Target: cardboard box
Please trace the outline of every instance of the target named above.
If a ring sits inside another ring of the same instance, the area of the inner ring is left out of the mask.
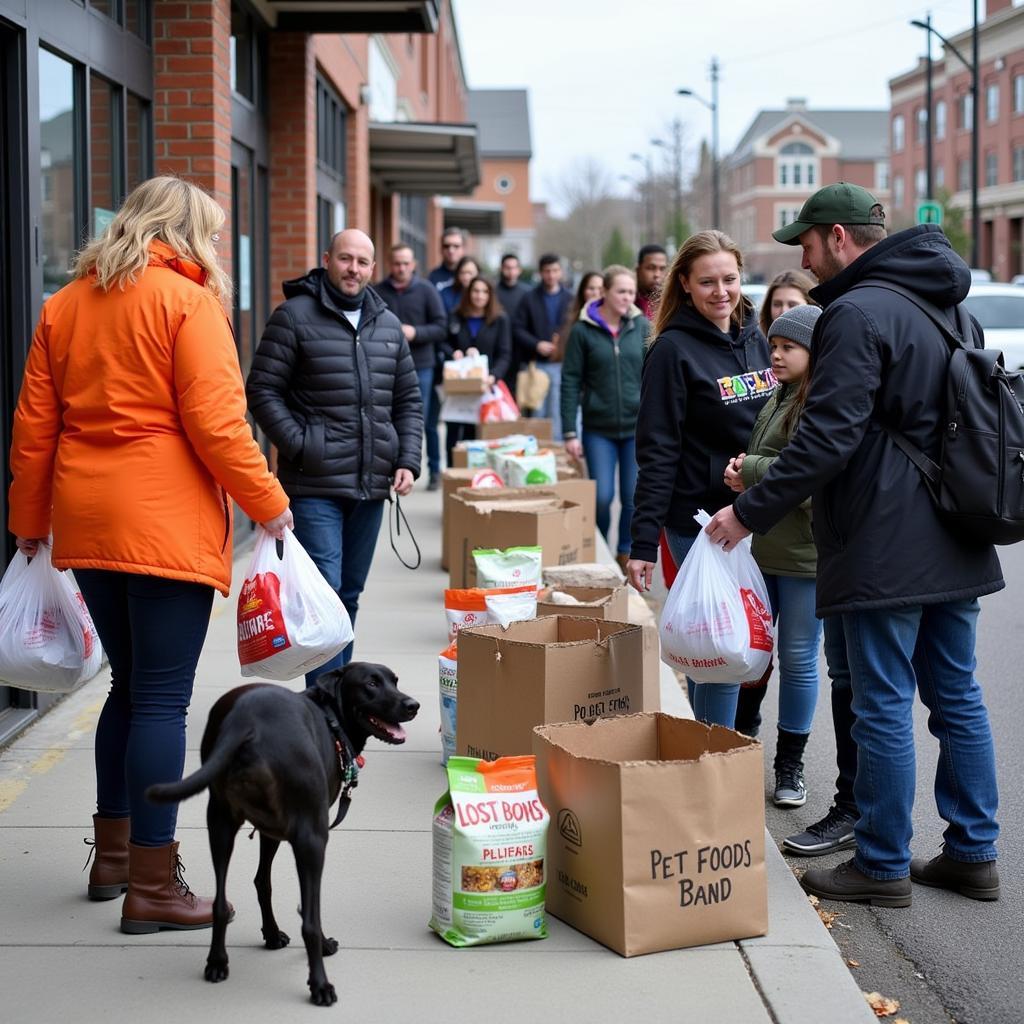
[[[548,724],[535,730],[533,743],[541,798],[552,817],[548,843],[547,911],[624,956],[765,935],[768,926],[762,745],[731,730],[657,713],[602,719],[589,723]]]
[[[472,554],[475,548],[502,549],[514,546],[541,546],[543,564],[566,564],[580,560],[583,548],[583,525],[581,508],[574,503],[550,494],[534,493],[540,490],[527,488],[525,495],[502,494],[500,489],[473,493],[487,495],[479,500],[465,500],[461,491],[450,498],[449,538],[449,566],[450,586],[454,588],[474,587],[476,583],[476,569]]]
[[[486,381],[480,377],[445,377],[443,381],[443,388],[446,395],[482,395],[486,389]]]
[[[596,528],[596,482],[584,479],[569,479],[552,484],[522,488],[456,488],[445,497],[442,518],[442,568],[452,569],[452,553],[461,543],[466,518],[455,513],[455,502],[458,498],[465,503],[531,500],[542,498],[557,498],[579,506],[582,532],[579,557],[571,561],[593,561],[596,556],[595,534]],[[518,541],[501,542],[499,537],[495,542],[481,546],[503,548],[526,542]],[[545,561],[545,565],[570,563]]]
[[[562,443],[544,439],[538,438],[539,448],[554,451],[556,458],[556,463],[560,472],[572,470],[577,476],[584,478],[588,476],[585,460],[572,457],[566,452]],[[469,453],[461,441],[452,451],[451,460],[451,468],[469,468]]]
[[[543,723],[572,721],[658,708],[658,693],[645,692],[643,668],[646,642],[642,627],[626,623],[608,623],[592,618],[551,616],[515,623],[504,630],[499,624],[460,630],[459,639],[456,753],[488,759],[532,752],[532,728]]]
[[[477,428],[477,436],[482,439],[496,439],[508,435],[521,433],[535,436],[540,441],[552,440],[553,434],[553,420],[546,418],[521,418],[513,421],[479,424]]]
[[[629,606],[627,586],[609,587],[583,587],[567,586],[554,588],[577,599],[581,604],[559,604],[543,600],[538,601],[537,616],[562,615],[597,618],[609,621],[625,622],[629,620]]]

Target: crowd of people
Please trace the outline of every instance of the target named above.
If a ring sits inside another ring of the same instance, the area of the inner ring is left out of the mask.
[[[178,178],[156,177],[135,188],[104,232],[77,255],[73,281],[43,304],[14,420],[9,528],[29,557],[51,540],[53,565],[74,570],[110,660],[112,681],[96,735],[97,801],[89,895],[106,900],[127,891],[121,924],[126,933],[207,926],[213,910],[184,883],[175,835],[176,807],[145,801],[148,786],[182,777],[186,715],[214,591],[229,592],[232,560],[232,500],[278,538],[291,528],[355,620],[387,501],[414,488],[426,440],[428,489],[437,489],[441,463],[439,372],[443,360],[485,353],[492,378],[520,391],[529,414],[551,417],[569,452],[584,456],[597,485],[597,522],[635,588],[649,589],[660,551],[678,568],[698,536],[697,509],[715,513],[707,532],[728,550],[751,533],[777,624],[778,712],[773,797],[779,807],[801,807],[808,797],[803,758],[819,689],[817,658],[823,624],[839,773],[833,805],[819,822],[784,841],[790,852],[813,855],[856,847],[855,858],[829,871],[806,871],[803,886],[818,896],[909,906],[912,879],[981,899],[998,899],[995,766],[990,727],[973,666],[979,598],[1004,586],[993,546],[961,539],[939,516],[926,482],[890,435],[898,430],[926,453],[938,448],[948,349],[937,326],[892,283],[947,311],[963,300],[971,275],[938,228],[925,226],[887,236],[882,208],[868,191],[842,182],[819,190],[775,240],[802,249],[802,266],[771,281],[759,314],[743,293],[744,254],[724,232],[705,229],[686,240],[671,258],[658,244],[641,247],[634,269],[618,265],[580,275],[575,293],[565,288],[560,257],[543,254],[534,287],[523,284],[518,256],[505,254],[493,282],[453,228],[441,238],[442,262],[421,280],[409,245],[392,245],[380,280],[374,241],[357,228],[336,233],[319,266],[283,285],[285,300],[273,311],[244,383],[227,317],[231,287],[214,249],[225,215],[205,192]],[[947,825],[944,851],[928,862],[909,857],[914,776],[913,700],[918,692],[941,750],[934,792]],[[745,685],[687,683],[696,718],[757,736],[768,677]],[[278,451],[273,475],[247,423],[248,412]],[[473,434],[473,424],[447,422],[447,449]],[[352,645],[307,680],[352,658]],[[620,504],[617,534],[610,536],[616,486]]]

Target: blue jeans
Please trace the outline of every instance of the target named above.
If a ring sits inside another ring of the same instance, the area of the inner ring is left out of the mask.
[[[174,840],[178,804],[157,805],[143,796],[150,785],[180,781],[184,765],[186,720],[199,656],[206,636],[213,600],[213,587],[203,584],[115,571],[79,569],[75,575],[110,663],[111,686],[97,725],[95,751],[98,816],[113,818],[131,817],[131,842],[141,846],[163,846]]]
[[[928,605],[849,612],[842,615],[852,679],[854,722],[853,734],[859,752],[854,792],[860,816],[855,827],[858,868],[874,879],[905,878],[909,873],[912,812],[915,790],[915,749],[912,714],[916,689],[929,711],[928,727],[940,743],[934,790],[937,808],[948,826],[944,833],[944,850],[951,859],[968,862],[995,860],[997,792],[993,743],[988,717],[974,673],[978,601],[970,600]]]
[[[634,509],[633,499],[637,475],[637,466],[635,452],[635,441],[633,437],[615,439],[590,431],[585,430],[581,438],[589,471],[596,483],[596,526],[601,533],[611,545],[609,534],[611,507],[615,494],[616,478],[618,474],[621,509],[618,528],[617,554],[629,554],[631,541],[630,527]]]
[[[740,687],[740,683],[695,683],[687,677],[688,698],[696,720],[711,724],[718,724],[732,729],[735,723],[736,710]],[[669,548],[676,563],[680,568],[696,538],[682,535],[670,527],[665,527],[665,533]]]
[[[818,668],[818,652],[821,635],[821,623],[815,616],[816,582],[814,578],[792,577],[764,574],[774,620],[777,624],[776,653],[780,677],[778,728],[791,733],[805,735],[811,731],[819,687]]]
[[[438,433],[440,405],[434,385],[434,368],[416,369],[421,394],[426,442],[429,474],[435,477],[440,471],[440,446]]]
[[[384,501],[301,496],[291,499],[295,535],[332,588],[338,593],[354,627],[360,598],[371,565],[383,515]],[[318,675],[349,663],[352,657],[354,641],[329,661],[306,675],[307,688],[313,686]]]

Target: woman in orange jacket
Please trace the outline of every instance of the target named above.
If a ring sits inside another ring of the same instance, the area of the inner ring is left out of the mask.
[[[226,312],[231,283],[217,262],[215,247],[224,212],[202,189],[170,176],[142,182],[129,196],[105,232],[77,255],[73,281],[45,302],[30,349],[14,423],[9,528],[29,556],[52,534],[54,566],[73,569],[110,662],[112,681],[96,733],[97,812],[94,817],[95,859],[89,879],[89,897],[108,900],[127,890],[120,927],[127,934],[210,925],[212,902],[196,897],[183,882],[175,831],[177,808],[148,803],[143,794],[150,784],[180,780],[184,763],[186,715],[216,588],[226,595],[231,585],[232,499],[278,537],[292,524],[288,498],[270,471],[248,425],[242,378]]]

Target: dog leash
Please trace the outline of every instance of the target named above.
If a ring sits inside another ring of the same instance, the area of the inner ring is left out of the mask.
[[[393,507],[395,512],[394,519],[394,530],[392,526],[392,515],[390,506],[388,515],[389,539],[392,549],[403,566],[411,570],[418,569],[422,561],[421,551],[409,525],[407,518],[401,507],[399,495],[395,491],[394,498],[388,497],[389,505]],[[416,553],[415,565],[407,563],[395,544],[395,536],[400,537],[403,522]]]
[[[358,784],[359,769],[364,766],[366,760],[360,755],[353,756],[351,745],[341,726],[339,719],[331,708],[324,704],[319,704],[335,743],[342,786],[336,816],[328,828],[332,829],[342,822],[347,814],[351,803],[352,791]]]

